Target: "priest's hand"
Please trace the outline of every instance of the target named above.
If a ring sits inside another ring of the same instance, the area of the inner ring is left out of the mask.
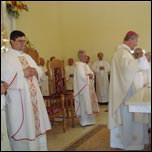
[[[101,70],[105,70],[104,66],[100,66],[99,69]]]
[[[74,75],[72,74],[70,74],[69,77],[74,77]]]
[[[148,62],[152,61],[151,60],[151,52],[149,52],[145,53],[145,55],[146,57]]]
[[[4,81],[1,85],[1,94],[3,94],[7,91],[8,87],[8,84],[5,82]]]
[[[24,72],[24,76],[27,78],[32,76],[36,76],[37,78],[38,74],[35,68],[29,67],[23,70]]]
[[[91,79],[93,78],[93,74],[89,73],[91,74],[88,74],[90,80]]]

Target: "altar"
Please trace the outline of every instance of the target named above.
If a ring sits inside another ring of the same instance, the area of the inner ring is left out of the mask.
[[[151,113],[151,85],[150,85],[148,86],[147,86],[141,89],[127,100],[125,103],[127,106],[128,104],[129,110],[129,112],[136,112],[147,113]]]

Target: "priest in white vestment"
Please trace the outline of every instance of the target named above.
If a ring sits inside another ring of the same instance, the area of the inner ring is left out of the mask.
[[[90,69],[92,67],[90,61],[90,56],[87,56],[87,61],[86,62]],[[92,71],[92,70],[91,69],[91,71]]]
[[[81,126],[94,125],[96,122],[95,117],[95,113],[99,112],[98,104],[97,99],[94,88],[93,81],[94,76],[92,71],[90,69],[86,63],[87,57],[87,55],[85,51],[81,50],[78,53],[79,62],[76,62],[76,65],[74,75],[74,96],[75,102],[74,100],[75,106],[75,111],[78,118]]]
[[[68,64],[69,65],[65,66],[65,70],[66,84],[66,90],[73,90],[74,78],[73,80],[74,74],[74,67],[75,69],[74,60],[71,58],[69,58],[68,60]]]
[[[50,66],[51,61],[52,61],[57,57],[53,56],[49,58],[51,59],[49,61],[48,59],[46,66],[47,64],[48,75],[48,79],[49,83],[48,81],[49,85],[49,94],[51,94],[55,93],[53,85],[53,74],[52,70]]]
[[[110,71],[110,64],[107,62],[109,61],[103,60],[103,56],[104,56],[103,52],[99,52],[98,54],[98,58],[99,60],[94,62],[93,67],[92,65],[92,70],[94,71],[96,78],[96,92],[99,104],[100,103],[108,103],[109,99],[109,82],[108,75]]]
[[[9,89],[8,87],[6,98],[7,104],[6,108],[8,131],[12,151],[47,151],[47,147],[46,132],[51,129],[50,121],[49,120],[44,101],[40,90],[38,81],[39,81],[42,74],[41,70],[32,58],[28,54],[22,53],[25,45],[25,34],[20,31],[16,30],[11,33],[10,37],[10,41],[12,48],[10,48],[8,52],[4,53],[1,57],[1,80],[9,84]]]
[[[129,112],[128,107],[125,103],[125,102],[129,97],[133,95],[132,84],[133,81],[136,75],[136,73],[142,70],[147,70],[149,67],[149,63],[151,59],[151,53],[149,52],[137,59],[135,59],[131,52],[132,52],[136,45],[137,45],[138,39],[138,34],[132,31],[129,31],[125,36],[123,44],[118,47],[115,52],[113,56],[111,68],[110,88],[109,103],[108,123],[108,127],[110,130],[110,147],[115,148],[120,148],[126,150],[143,150],[144,148],[144,144],[148,144],[147,131],[147,129],[145,132],[145,126],[144,122],[139,123],[139,122],[134,121],[133,117],[133,113]]]
[[[7,129],[6,116],[6,103],[5,94],[8,88],[8,84],[4,82],[1,82],[1,151],[11,151],[10,144],[8,137]]]
[[[151,73],[149,73],[150,69],[151,69],[150,64],[150,62],[148,66],[147,64],[147,70],[141,70],[137,72],[134,79],[133,78],[132,86],[132,90],[133,94],[134,94],[140,90],[141,89],[145,87],[149,86],[150,82],[149,76],[150,78]],[[145,122],[145,133],[149,133],[146,130],[148,129],[148,125],[151,124],[151,119],[150,115],[152,114],[146,113],[139,113],[135,112],[133,117],[134,119],[134,121],[141,123],[141,122]],[[137,48],[134,50],[134,54],[133,54],[135,58],[136,59],[141,58],[139,57],[145,54],[145,53],[141,48]]]
[[[43,72],[43,73],[40,79],[40,85],[43,97],[44,96],[48,96],[49,94],[49,88],[48,79],[48,75],[46,75],[47,71],[47,69],[45,65],[45,62],[43,58],[40,58],[40,67]]]
[[[148,71],[146,70],[141,70],[137,72],[136,73],[135,78],[133,80],[132,85],[133,93],[137,92],[138,90],[142,88],[146,85],[145,78],[144,79],[145,75],[144,77],[144,71]],[[137,48],[135,49],[133,54],[135,59],[137,59],[141,57],[142,54],[143,56],[143,52],[141,48]]]

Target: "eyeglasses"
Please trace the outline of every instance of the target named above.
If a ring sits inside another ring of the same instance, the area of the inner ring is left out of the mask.
[[[25,43],[26,43],[26,40],[16,40],[16,42]]]

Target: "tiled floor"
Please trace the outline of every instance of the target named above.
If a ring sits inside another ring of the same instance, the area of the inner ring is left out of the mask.
[[[67,118],[67,129],[65,133],[63,131],[61,123],[57,123],[53,125],[52,130],[51,130],[47,133],[48,149],[50,151],[62,151],[70,145],[80,138],[85,134],[91,130],[92,130],[93,127],[95,127],[95,125],[91,126],[81,127],[78,122],[77,117],[75,120],[75,126],[73,129],[70,125],[70,122]],[[96,124],[107,124],[107,120],[108,112],[104,112],[107,108],[109,106],[105,105],[99,105],[100,111],[96,116]]]
[[[70,122],[67,118],[67,129],[65,133],[64,134],[63,129],[61,123],[55,123],[52,128],[52,130],[48,131],[47,135],[48,147],[48,151],[63,151],[73,143],[79,139],[85,134],[94,128],[98,124],[107,124],[108,118],[108,112],[104,112],[107,110],[108,106],[106,105],[99,105],[100,111],[96,116],[96,125],[83,127],[80,126],[78,121],[79,120],[75,119],[75,126],[73,129],[70,125]],[[146,146],[144,151],[151,151],[151,144],[147,145]],[[150,142],[151,140],[151,135],[150,137]]]

